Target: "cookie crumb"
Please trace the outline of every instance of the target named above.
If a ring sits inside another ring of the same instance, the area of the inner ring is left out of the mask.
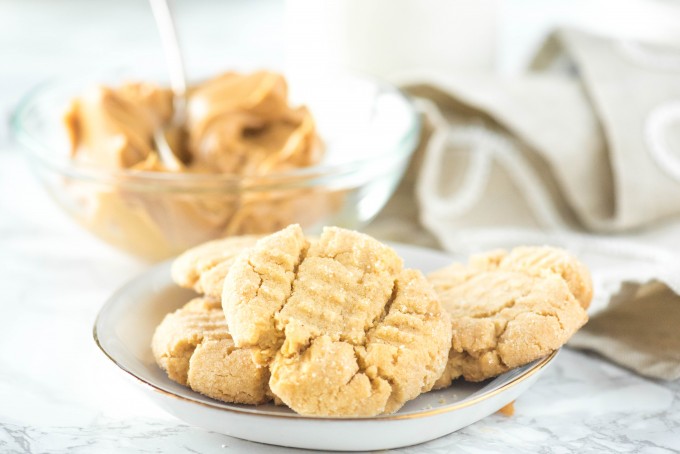
[[[515,412],[514,405],[514,401],[512,401],[497,411],[497,413],[507,417],[513,416]]]

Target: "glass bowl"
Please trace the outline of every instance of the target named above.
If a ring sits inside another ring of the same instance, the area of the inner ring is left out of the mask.
[[[209,174],[186,174],[100,169],[76,163],[70,158],[68,142],[61,118],[69,101],[83,91],[88,84],[103,83],[115,85],[126,79],[139,80],[156,80],[113,71],[101,74],[51,81],[35,89],[23,99],[11,119],[14,136],[26,151],[40,180],[54,200],[81,225],[104,241],[133,254],[154,261],[173,256],[196,244],[231,235],[273,232],[292,223],[299,223],[312,235],[324,225],[336,225],[356,229],[371,220],[388,200],[402,176],[419,139],[421,126],[420,119],[409,99],[395,87],[358,75],[339,74],[302,78],[288,78],[292,105],[306,104],[313,114],[326,151],[323,159],[318,165],[259,177]]]

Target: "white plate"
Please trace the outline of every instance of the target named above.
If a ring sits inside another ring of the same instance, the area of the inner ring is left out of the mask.
[[[179,307],[195,296],[193,292],[177,287],[170,278],[170,261],[151,269],[118,290],[101,309],[94,326],[94,339],[106,356],[138,383],[148,396],[170,413],[190,424],[227,435],[258,442],[292,447],[329,450],[367,450],[397,448],[432,440],[460,429],[493,413],[514,400],[532,384],[554,359],[557,353],[482,383],[456,382],[449,388],[424,394],[408,403],[396,414],[365,418],[328,418],[299,416],[287,408],[271,405],[251,406],[222,403],[194,392],[168,379],[165,373],[155,364],[150,347],[153,331],[167,313]],[[410,246],[393,245],[409,267],[421,269],[425,273],[449,264],[453,258],[439,252]]]

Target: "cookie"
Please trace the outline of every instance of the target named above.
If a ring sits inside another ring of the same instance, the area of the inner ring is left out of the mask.
[[[428,275],[446,310],[451,314],[453,332],[451,348],[446,369],[437,382],[435,388],[447,387],[460,376],[469,381],[480,381],[493,377],[542,357],[562,346],[588,320],[585,310],[593,293],[589,275],[585,267],[559,249],[522,247],[508,253],[500,251],[472,257],[468,265],[457,263]]]
[[[364,234],[333,227],[325,228],[319,240],[308,241],[297,224],[264,238],[235,261],[224,283],[222,302],[226,318],[236,345],[254,348],[256,361],[269,367],[271,374],[269,385],[273,393],[296,412],[306,415],[341,416],[369,416],[396,411],[407,401],[430,389],[445,367],[451,336],[451,322],[431,285],[419,271],[403,269],[402,261],[393,249]]]
[[[152,339],[152,350],[157,364],[168,374],[169,378],[198,392],[212,398],[230,403],[259,404],[269,401],[271,397],[268,387],[269,371],[253,362],[250,350],[236,347],[229,333],[220,303],[206,298],[196,298],[174,312],[167,315],[156,329]]]
[[[536,276],[540,276],[553,273],[562,277],[575,297],[585,310],[589,307],[593,294],[593,286],[590,273],[584,264],[563,249],[545,246],[541,247],[521,246],[512,249],[509,253],[503,250],[494,251],[484,254],[480,254],[471,258],[471,266],[484,270],[499,269],[521,272]]]
[[[222,286],[224,279],[235,259],[242,251],[254,245],[262,235],[244,235],[211,241],[192,248],[177,257],[173,263],[171,272],[173,280],[181,287],[190,288],[217,301],[221,300]]]

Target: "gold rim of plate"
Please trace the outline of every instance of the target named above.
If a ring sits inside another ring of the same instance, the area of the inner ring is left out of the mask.
[[[506,383],[490,391],[481,394],[471,399],[466,399],[457,403],[437,408],[401,414],[397,413],[370,417],[333,417],[307,416],[294,413],[289,414],[246,408],[235,407],[218,401],[213,402],[205,402],[170,392],[140,377],[118,362],[100,343],[97,331],[98,315],[93,328],[93,338],[99,349],[105,354],[107,358],[128,375],[152,390],[168,397],[214,409],[250,416],[263,416],[279,418],[307,420],[361,421],[380,421],[397,420],[418,419],[455,411],[471,406],[488,399],[509,389],[530,378],[550,363],[558,353],[559,349],[540,359],[529,369],[515,377]]]

